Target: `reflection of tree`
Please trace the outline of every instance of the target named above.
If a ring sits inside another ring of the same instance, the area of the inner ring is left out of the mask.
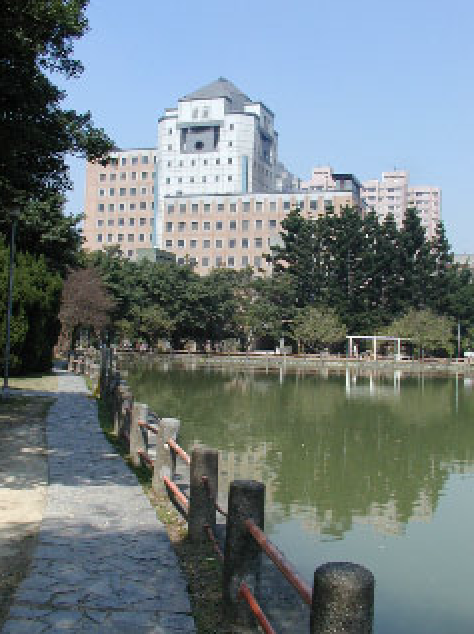
[[[357,521],[366,521],[388,530],[398,530],[412,518],[428,517],[436,509],[440,494],[451,471],[474,464],[474,428],[469,424],[474,408],[472,399],[460,399],[458,415],[454,416],[454,385],[451,379],[433,379],[422,382],[416,378],[403,380],[400,399],[391,401],[345,400],[343,377],[286,376],[283,386],[279,384],[276,376],[254,373],[252,380],[242,372],[186,372],[174,370],[166,374],[138,367],[130,370],[129,378],[138,399],[148,402],[158,413],[179,416],[183,421],[181,439],[186,447],[197,441],[237,456],[249,456],[260,447],[266,446],[262,475],[271,484],[274,503],[289,517],[296,507],[306,509],[304,521],[327,535],[341,536]],[[249,467],[249,478],[254,475]]]

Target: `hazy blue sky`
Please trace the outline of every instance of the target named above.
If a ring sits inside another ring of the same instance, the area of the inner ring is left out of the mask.
[[[150,147],[156,144],[157,120],[166,107],[174,106],[178,98],[223,75],[253,99],[262,101],[276,113],[280,158],[295,174],[308,179],[312,166],[330,164],[338,171],[352,172],[361,180],[372,178],[393,167],[409,169],[412,184],[440,185],[443,193],[442,214],[454,251],[474,253],[473,195],[469,188],[473,181],[474,116],[474,3],[467,0],[401,0],[389,2],[371,0],[326,2],[315,0],[218,2],[214,1],[91,0],[89,9],[90,31],[76,46],[76,54],[86,65],[82,78],[64,85],[68,93],[67,105],[81,111],[92,110],[95,124],[104,128],[119,147]],[[79,161],[71,161],[74,190],[70,195],[68,212],[83,211],[84,165]]]

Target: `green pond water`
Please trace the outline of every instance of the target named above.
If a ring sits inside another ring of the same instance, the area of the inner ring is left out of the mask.
[[[188,451],[197,442],[220,450],[220,491],[225,492],[233,478],[253,478],[266,483],[266,532],[311,585],[315,567],[327,561],[353,561],[367,566],[376,577],[375,624],[376,634],[462,634],[474,632],[474,604],[472,583],[474,558],[474,385],[462,376],[445,378],[411,377],[398,374],[383,377],[350,371],[336,375],[296,372],[188,367],[165,363],[129,367],[129,382],[138,400],[147,403],[160,415],[181,418],[180,443]]]

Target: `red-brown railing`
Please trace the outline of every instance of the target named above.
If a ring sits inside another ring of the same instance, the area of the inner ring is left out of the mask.
[[[171,450],[181,458],[186,464],[190,465],[191,460],[188,454],[171,438],[167,439],[167,443]]]
[[[266,634],[276,634],[274,630],[263,612],[260,607],[254,596],[246,584],[242,582],[239,588],[237,595],[239,599],[244,598],[249,606],[250,609],[258,621],[265,633]]]

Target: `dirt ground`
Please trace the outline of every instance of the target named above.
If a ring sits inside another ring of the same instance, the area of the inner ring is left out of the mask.
[[[16,587],[27,574],[36,542],[37,535],[45,504],[48,473],[45,428],[45,421],[48,410],[54,400],[54,396],[23,396],[14,389],[12,396],[6,400],[0,399],[0,630],[4,622]],[[29,379],[15,379],[10,381],[10,387],[44,392],[55,391],[57,387],[57,377],[48,376]]]

